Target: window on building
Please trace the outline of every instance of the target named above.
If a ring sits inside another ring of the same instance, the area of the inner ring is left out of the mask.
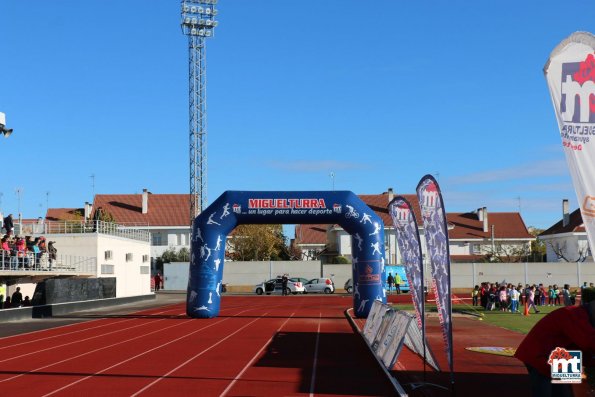
[[[101,274],[114,274],[114,265],[102,264],[101,267]]]
[[[133,260],[133,254],[131,253],[126,253],[126,262],[129,262]]]
[[[143,261],[145,263],[149,261],[149,255],[146,254],[142,256],[142,263]]]
[[[152,236],[152,245],[157,246],[159,246],[163,245],[162,242],[162,235],[159,233],[153,233]]]
[[[150,267],[148,266],[140,266],[140,274],[150,274]]]
[[[471,244],[472,254],[476,254],[477,255],[481,254],[481,245],[479,244]]]

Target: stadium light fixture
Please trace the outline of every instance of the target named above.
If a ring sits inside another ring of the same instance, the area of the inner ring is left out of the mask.
[[[215,0],[183,0],[181,9],[182,13],[182,17],[181,26],[184,34],[190,36],[213,37],[214,33],[213,28],[218,25],[218,21],[214,21],[214,17],[219,13],[213,6],[218,2]]]

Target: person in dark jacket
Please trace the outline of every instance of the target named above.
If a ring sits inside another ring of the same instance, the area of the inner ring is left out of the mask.
[[[57,250],[54,246],[55,242],[53,241],[49,241],[47,249],[48,249],[49,263],[49,270],[52,270],[52,267],[53,263],[56,259],[57,255]]]
[[[8,216],[3,219],[4,226],[7,235],[12,235],[14,231],[13,216],[14,215],[10,214]]]
[[[282,277],[282,295],[288,295],[288,275],[286,274],[285,273]]]
[[[12,303],[12,307],[20,307],[22,304],[23,299],[22,294],[20,291],[20,287],[17,287],[15,292],[12,295],[11,301]]]

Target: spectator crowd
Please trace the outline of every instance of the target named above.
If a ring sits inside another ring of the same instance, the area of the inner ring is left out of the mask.
[[[4,290],[0,291],[0,309],[5,309],[23,307],[31,306],[32,304],[28,295],[23,298],[22,294],[20,291],[20,287],[17,287],[15,291],[11,296],[4,296]]]
[[[526,304],[529,310],[533,309],[535,313],[539,313],[538,307],[543,306],[571,306],[576,304],[576,298],[580,291],[577,290],[571,291],[568,284],[564,284],[561,288],[556,284],[546,286],[542,283],[523,286],[520,282],[517,286],[511,283],[494,283],[484,282],[480,285],[476,285],[471,294],[473,306],[480,306],[489,311],[497,310],[515,313],[520,313],[519,307]],[[580,288],[581,292],[584,288],[594,288],[594,282],[588,286],[586,281]]]
[[[9,230],[7,233],[0,238],[0,270],[23,270],[27,269],[36,270],[40,270],[44,269],[51,270],[57,255],[57,250],[54,245],[53,241],[47,242],[44,236],[34,238],[30,236],[14,236]],[[42,263],[47,264],[47,266],[41,266]]]

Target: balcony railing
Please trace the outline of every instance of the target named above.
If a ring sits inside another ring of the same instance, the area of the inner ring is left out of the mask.
[[[55,259],[50,259],[47,253],[38,254],[37,256],[33,253],[22,254],[13,255],[3,250],[0,254],[0,271],[12,273],[34,273],[38,272],[62,274],[67,273],[76,274],[97,275],[97,262],[96,258],[70,255],[57,255]]]
[[[84,221],[50,221],[31,223],[24,223],[15,225],[15,230],[16,234],[27,235],[56,234],[83,234],[96,233],[105,234],[137,240],[150,242],[150,232],[146,229],[148,224],[119,224],[111,222],[99,221]]]

